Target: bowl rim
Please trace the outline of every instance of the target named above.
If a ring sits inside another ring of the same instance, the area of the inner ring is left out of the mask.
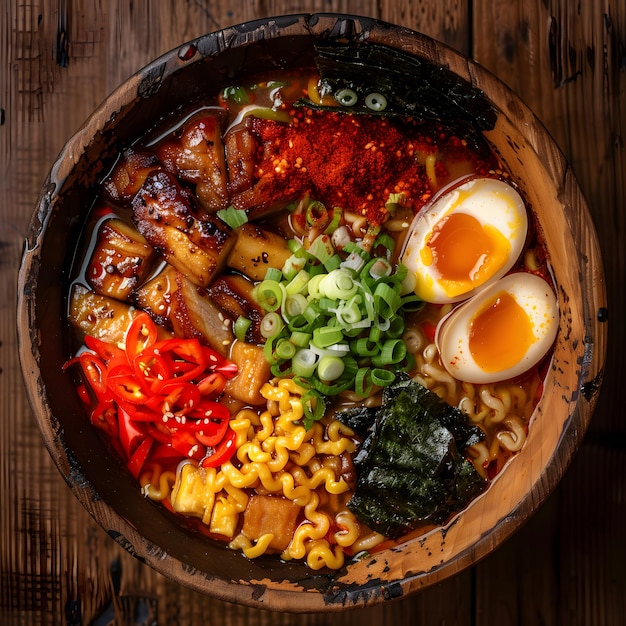
[[[33,300],[40,268],[39,254],[55,201],[66,180],[89,146],[94,133],[100,130],[143,90],[158,89],[163,79],[202,59],[235,47],[254,43],[255,38],[279,38],[290,34],[332,38],[350,35],[366,41],[399,47],[442,64],[484,91],[505,116],[515,115],[520,121],[521,133],[535,152],[545,158],[551,179],[560,181],[561,191],[573,199],[579,220],[586,230],[582,257],[589,258],[592,251],[600,259],[599,246],[588,209],[569,165],[547,131],[528,107],[507,87],[488,71],[448,46],[414,30],[375,19],[340,13],[305,13],[264,18],[221,29],[186,42],[165,53],[128,78],[107,97],[65,145],[54,162],[43,186],[29,225],[18,277],[18,348],[24,381],[31,406],[49,453],[74,494],[91,516],[125,549],[170,579],[223,600],[261,608],[299,612],[328,611],[367,606],[402,597],[448,578],[488,555],[534,513],[550,494],[569,465],[572,454],[554,466],[554,458],[548,459],[541,474],[525,497],[515,505],[499,523],[497,539],[488,532],[445,564],[422,572],[407,572],[401,580],[387,581],[376,579],[368,583],[303,594],[299,586],[274,585],[269,580],[253,582],[224,580],[185,565],[145,539],[113,506],[98,500],[98,494],[86,478],[78,483],[72,478],[80,468],[72,467],[72,459],[60,446],[62,441],[56,421],[44,400],[45,385],[39,372],[40,358],[36,310]],[[597,401],[606,353],[606,324],[599,324],[598,312],[606,301],[603,268],[583,266],[580,280],[593,289],[597,309],[583,311],[589,342],[585,347],[579,382],[579,398],[560,436],[573,452],[582,441]],[[181,61],[181,53],[194,45],[196,53],[189,61]],[[584,386],[594,390],[585,398]],[[104,510],[107,518],[106,525],[102,519]],[[492,93],[500,94],[495,101]]]

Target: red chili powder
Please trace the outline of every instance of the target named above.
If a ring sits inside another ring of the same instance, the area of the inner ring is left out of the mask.
[[[366,215],[370,223],[379,224],[387,218],[386,203],[391,193],[404,192],[416,212],[433,193],[423,164],[425,156],[438,151],[440,141],[462,144],[457,138],[449,136],[437,137],[437,141],[421,132],[419,125],[384,117],[300,109],[296,111],[293,125],[287,125],[264,119],[252,119],[251,128],[262,146],[262,156],[256,168],[256,179],[262,180],[265,191],[271,194],[274,200],[289,200],[300,197],[306,190],[328,207],[340,206],[344,209]],[[446,175],[445,167],[438,161],[438,175]]]

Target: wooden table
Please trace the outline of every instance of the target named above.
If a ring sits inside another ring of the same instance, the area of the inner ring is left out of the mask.
[[[362,624],[394,623],[479,625],[580,624],[623,624],[626,617],[626,427],[621,395],[626,349],[624,288],[626,264],[626,2],[622,0],[475,0],[466,3],[455,0],[308,0],[207,0],[185,1],[3,0],[0,21],[0,374],[0,618],[1,624],[103,624],[114,623],[157,624]],[[337,10],[373,16],[419,30],[443,41],[490,69],[524,99],[555,137],[573,166],[591,209],[605,257],[611,328],[606,374],[599,404],[583,445],[558,488],[526,526],[481,563],[438,586],[390,605],[327,616],[278,614],[231,605],[205,597],[174,584],[131,557],[97,526],[66,487],[43,445],[23,389],[15,333],[16,278],[27,226],[41,183],[60,148],[92,110],[120,82],[151,59],[182,42],[218,28],[272,14]]]

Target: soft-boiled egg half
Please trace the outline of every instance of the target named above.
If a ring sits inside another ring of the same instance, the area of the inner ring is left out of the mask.
[[[468,301],[460,305],[440,321],[436,331],[435,340],[444,366],[453,377],[470,383],[487,384],[516,377],[526,372],[540,361],[553,345],[558,329],[558,305],[553,289],[543,278],[529,273],[518,272],[508,275],[489,286]]]
[[[415,293],[427,303],[453,303],[471,297],[477,290],[502,277],[513,267],[524,246],[528,224],[527,213],[523,200],[515,189],[505,182],[488,178],[475,178],[440,194],[434,201],[416,216],[409,229],[401,260],[415,277]]]

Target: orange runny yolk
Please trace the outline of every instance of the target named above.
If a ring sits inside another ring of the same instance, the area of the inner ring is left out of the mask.
[[[437,223],[433,229],[422,256],[426,265],[434,264],[440,276],[440,282],[449,296],[454,296],[463,293],[480,285],[488,279],[505,264],[510,253],[510,243],[496,228],[483,224],[473,216],[456,210]]]
[[[507,292],[501,292],[486,302],[472,320],[469,335],[469,349],[477,365],[485,371],[494,372],[505,370],[520,362],[535,339],[531,321],[526,313],[511,294]]]

